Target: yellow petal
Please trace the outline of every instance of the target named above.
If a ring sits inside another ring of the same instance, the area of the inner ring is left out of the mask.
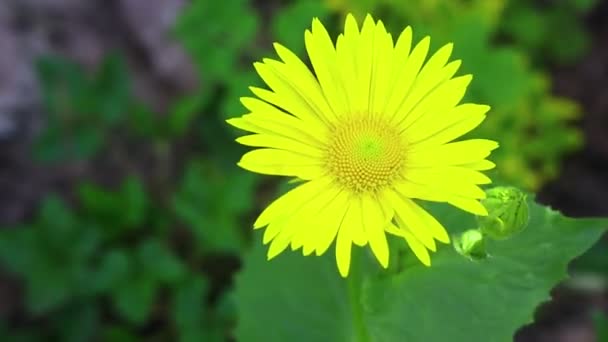
[[[411,126],[409,132],[407,139],[410,144],[440,145],[451,141],[467,133],[479,125],[485,118],[490,106],[473,104],[468,103],[457,106],[450,111],[440,120],[431,115],[427,115],[427,119]]]
[[[490,152],[498,147],[498,143],[494,141],[482,139],[471,139],[438,146],[421,147],[417,149],[417,146],[413,146],[408,150],[407,165],[412,168],[433,166],[450,165],[459,165],[476,162],[480,161],[490,155]]]
[[[258,217],[254,224],[254,230],[268,225],[272,221],[282,216],[288,216],[305,202],[313,200],[320,192],[324,191],[331,181],[329,178],[323,178],[321,179],[316,179],[305,183],[291,190],[271,203]]]
[[[309,254],[314,250],[318,256],[319,255],[324,254],[336,237],[338,231],[343,221],[346,211],[348,208],[348,194],[344,191],[339,191],[339,192],[332,202],[323,209],[319,214],[317,227],[315,227],[314,234],[310,234],[304,242],[304,253]]]
[[[341,226],[339,230],[337,235],[336,248],[336,260],[339,272],[342,277],[347,277],[349,272],[351,255],[352,238],[350,233],[351,231],[350,227],[346,226]]]
[[[341,227],[347,227],[350,231],[349,235],[356,245],[363,246],[368,243],[368,238],[366,234],[363,226],[362,213],[361,199],[357,196],[352,196],[349,200],[349,205],[345,215],[344,220]]]
[[[472,79],[472,75],[464,75],[466,76],[457,77],[441,83],[435,79],[431,90],[423,90],[420,94],[424,93],[423,97],[418,94],[413,94],[411,98],[414,99],[404,105],[397,115],[402,117],[395,121],[406,138],[411,138],[416,139],[419,134],[427,132],[432,126],[425,124],[425,119],[438,121],[437,113],[445,113],[451,111],[461,100],[464,95],[466,90]],[[412,107],[409,103],[415,103]]]
[[[386,231],[394,235],[404,238],[410,248],[418,259],[426,266],[430,266],[431,262],[429,253],[425,246],[410,232],[406,229],[400,228],[392,224],[387,227]]]
[[[268,103],[256,98],[248,97],[244,97],[240,99],[242,104],[251,111],[251,114],[245,115],[238,119],[231,119],[227,122],[236,127],[256,133],[263,133],[289,137],[302,142],[310,144],[318,143],[322,145],[326,139],[329,133],[327,127],[323,125],[315,123],[303,121],[287,113]],[[262,89],[252,87],[252,91],[262,94],[275,94]]]
[[[389,118],[394,118],[397,112],[401,107],[404,101],[407,99],[418,74],[426,58],[430,44],[430,37],[427,36],[420,41],[414,48],[411,54],[405,62],[401,62],[400,67],[398,65],[394,71],[397,76],[397,81],[393,88],[393,92],[389,99],[386,109],[386,116]]]
[[[345,87],[335,73],[338,69],[336,61],[336,52],[331,39],[327,31],[318,18],[314,18],[312,24],[312,31],[307,30],[305,33],[305,45],[312,65],[326,98],[334,113],[342,113],[346,111]]]
[[[318,114],[323,116],[330,121],[335,119],[336,115],[330,107],[320,86],[318,81],[314,76],[306,65],[291,51],[278,43],[274,43],[275,50],[285,64],[271,62],[278,70],[284,74],[286,78],[297,82],[296,86],[300,87],[302,93],[307,94],[311,101],[318,110]]]
[[[482,171],[489,170],[495,168],[496,165],[492,162],[488,160],[482,160],[480,161],[458,165],[459,167],[468,168],[474,170]]]
[[[411,27],[407,26],[401,33],[398,38],[394,49],[395,59],[395,63],[401,64],[406,62],[409,55],[411,49],[412,39],[413,32]],[[393,74],[393,79],[396,79],[397,74]]]
[[[360,38],[356,47],[357,65],[356,63],[357,84],[351,85],[351,87],[356,87],[360,88],[357,92],[359,105],[356,109],[365,110],[369,110],[370,96],[370,87],[373,68],[372,60],[373,56],[373,49],[371,48],[373,41],[375,26],[376,26],[372,17],[368,14],[365,18],[361,29]]]
[[[486,209],[478,200],[460,197],[454,197],[448,201],[448,203],[461,209],[480,216],[487,216],[488,214]]]
[[[372,58],[372,70],[370,82],[370,104],[368,110],[372,116],[377,116],[384,115],[384,110],[388,101],[388,86],[393,73],[393,43],[391,35],[386,30],[381,20],[375,25],[372,49],[373,53]]]
[[[264,63],[256,62],[254,66],[257,72],[264,81],[276,95],[273,99],[273,103],[299,118],[307,122],[311,122],[328,123],[323,111],[323,106],[324,102],[315,101],[311,98],[310,91],[307,94],[306,89],[301,89],[302,84],[295,80],[291,79],[279,71],[280,63],[267,59]],[[282,64],[282,70],[289,69],[289,66]]]
[[[332,186],[328,186],[325,190],[321,192],[296,215],[290,214],[291,220],[302,224],[306,224],[304,228],[300,230],[292,237],[291,246],[293,250],[306,246],[306,251],[303,251],[304,254],[310,254],[314,249],[314,243],[319,235],[320,228],[326,228],[327,222],[323,220],[326,216],[327,207],[333,207],[335,202],[341,199],[337,197],[343,192],[340,188]]]
[[[405,173],[422,172],[434,175],[428,178],[441,178],[447,181],[450,179],[454,182],[476,184],[491,184],[491,179],[484,174],[476,170],[458,165],[460,166],[443,166],[423,168],[413,168]]]
[[[323,176],[326,172],[321,160],[317,158],[313,158],[289,151],[272,149],[256,149],[243,155],[238,165],[244,169],[255,172],[265,174],[297,177],[306,180],[311,180]]]
[[[295,222],[292,220],[285,221],[276,237],[271,241],[267,254],[267,259],[270,260],[274,258],[288,247],[291,241],[292,236],[300,229],[305,228],[300,225],[300,222]]]
[[[422,225],[430,231],[435,239],[441,242],[449,243],[449,237],[444,227],[429,213],[415,202],[410,200],[412,210],[416,216],[420,218]]]
[[[437,190],[426,185],[414,183],[405,179],[393,185],[393,188],[402,196],[408,198],[422,199],[423,200],[438,202],[445,202],[449,199],[449,194]]]
[[[471,178],[464,178],[467,176],[473,177],[475,174],[469,175],[465,170],[454,167],[436,167],[434,168],[414,168],[404,171],[405,178],[413,183],[424,185],[439,192],[443,191],[447,193],[469,198],[475,198],[480,199],[485,198],[485,192],[474,183]],[[483,177],[485,181],[490,179],[478,173],[478,177]],[[452,171],[455,173],[448,173]],[[462,172],[458,173],[461,169]]]
[[[282,226],[278,235],[273,239],[268,251],[268,259],[271,259],[280,253],[292,242],[295,250],[303,245],[303,239],[318,223],[318,214],[335,199],[339,190],[333,187],[328,187],[317,193],[313,200],[306,201],[290,212],[290,215],[282,215]]]
[[[314,146],[307,144],[301,143],[295,140],[275,135],[263,134],[254,134],[252,135],[243,136],[236,139],[237,142],[243,145],[257,147],[264,147],[285,150],[313,158],[324,158],[325,152]]]
[[[389,252],[388,245],[385,234],[385,226],[387,225],[387,221],[378,202],[377,198],[367,195],[361,197],[362,203],[362,210],[361,214],[365,233],[369,242],[372,251],[378,260],[382,267],[387,268],[389,260]]]
[[[415,204],[410,199],[404,198],[391,191],[387,191],[387,198],[390,200],[391,204],[395,210],[396,218],[395,217],[398,226],[405,230],[409,230],[430,250],[435,251],[436,247],[432,233],[426,225],[424,219],[416,209]]]

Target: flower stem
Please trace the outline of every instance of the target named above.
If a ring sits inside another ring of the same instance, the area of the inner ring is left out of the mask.
[[[352,252],[351,267],[351,273],[347,279],[349,296],[353,318],[353,326],[355,335],[353,337],[353,341],[358,342],[368,342],[369,338],[363,317],[363,309],[361,301],[361,292],[362,282],[361,271],[362,263],[360,251],[355,248]]]

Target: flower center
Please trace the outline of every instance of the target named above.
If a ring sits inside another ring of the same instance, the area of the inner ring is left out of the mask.
[[[392,127],[380,119],[365,117],[350,119],[337,125],[332,133],[332,137],[327,150],[327,166],[330,172],[341,185],[355,192],[373,192],[388,185],[399,175],[402,168],[404,157],[404,147],[399,133]]]

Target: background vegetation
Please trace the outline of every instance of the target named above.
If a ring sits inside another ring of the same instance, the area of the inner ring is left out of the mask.
[[[265,56],[274,56],[270,43],[277,40],[304,57],[303,33],[314,15],[323,19],[334,33],[339,31],[345,13],[353,11],[360,18],[369,11],[384,21],[395,36],[406,25],[412,25],[417,39],[431,34],[434,49],[452,40],[455,44],[454,58],[463,59],[462,73],[472,73],[475,77],[466,100],[490,104],[493,109],[486,122],[473,134],[498,140],[502,148],[492,157],[498,166],[493,178],[535,192],[556,181],[567,157],[584,148],[586,137],[580,123],[586,116],[584,108],[572,98],[556,95],[551,76],[585,62],[597,42],[587,23],[596,11],[608,16],[608,10],[593,0],[538,1],[514,0],[419,0],[406,2],[395,0],[258,1],[234,0],[215,1],[195,0],[184,4],[166,34],[186,52],[198,83],[186,91],[174,88],[163,104],[135,92],[137,64],[120,48],[107,53],[101,62],[86,66],[61,53],[40,54],[32,65],[39,87],[45,122],[27,145],[26,158],[42,170],[83,169],[60,184],[38,192],[33,208],[16,222],[5,223],[0,232],[0,266],[14,290],[1,292],[6,296],[16,295],[16,304],[3,312],[0,333],[0,341],[142,341],[219,341],[235,339],[235,328],[241,340],[254,340],[255,332],[239,325],[251,323],[238,314],[247,313],[257,290],[271,291],[275,285],[259,281],[264,269],[248,260],[259,251],[259,237],[250,230],[253,215],[288,185],[242,171],[234,165],[244,149],[233,142],[238,133],[223,123],[225,119],[245,113],[237,98],[249,93],[246,87],[260,83],[250,63]],[[576,262],[571,272],[576,276],[556,293],[558,304],[539,311],[537,325],[521,332],[517,339],[535,341],[535,330],[556,331],[542,322],[573,321],[560,313],[560,299],[569,304],[572,295],[594,299],[578,302],[583,328],[606,338],[606,288],[608,276],[608,246],[605,240]],[[240,287],[236,296],[234,277],[241,272]],[[597,308],[585,304],[600,299],[605,303]],[[377,297],[386,289],[378,287],[371,294]],[[292,295],[317,296],[304,290]],[[576,204],[566,205],[562,209],[576,211]],[[333,312],[326,307],[318,307],[319,312]],[[271,322],[258,328],[272,330]],[[339,314],[322,319],[341,319]],[[597,310],[593,320],[586,315]]]

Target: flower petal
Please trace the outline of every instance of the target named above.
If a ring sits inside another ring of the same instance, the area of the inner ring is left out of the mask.
[[[338,232],[344,220],[344,218],[348,209],[348,194],[344,191],[339,191],[339,192],[335,199],[319,213],[317,228],[313,233],[309,234],[307,239],[305,239],[303,253],[307,255],[315,251],[318,256],[324,253],[335,239]]]
[[[307,182],[291,190],[274,201],[259,215],[254,224],[254,229],[258,229],[267,225],[271,222],[282,216],[288,216],[299,207],[307,202],[315,199],[317,195],[325,189],[332,181],[328,178],[322,178]]]
[[[486,209],[478,200],[474,199],[467,198],[461,197],[452,197],[448,202],[448,203],[461,209],[476,215],[483,216],[489,215]]]
[[[408,150],[406,165],[411,168],[435,166],[458,165],[477,162],[484,159],[490,155],[490,152],[498,147],[498,143],[492,140],[478,139],[471,139],[462,141],[449,143],[444,145],[423,147],[413,146]]]
[[[430,256],[426,247],[410,232],[408,230],[402,229],[390,223],[386,230],[390,233],[394,235],[399,236],[405,239],[408,245],[414,254],[424,265],[429,266],[431,265],[431,261]]]
[[[334,113],[343,113],[347,110],[346,101],[346,87],[341,82],[340,78],[336,75],[335,70],[338,70],[336,59],[336,52],[331,39],[327,31],[318,18],[314,18],[312,24],[312,30],[305,31],[305,45],[312,65],[326,98]]]
[[[425,220],[416,209],[415,204],[410,199],[404,198],[393,192],[387,192],[387,198],[391,201],[391,205],[395,208],[396,219],[397,225],[403,229],[409,229],[429,250],[436,251],[436,246],[432,233],[425,224]]]
[[[423,95],[417,102],[410,102],[415,104],[410,107],[404,104],[403,111],[398,113],[398,121],[399,130],[408,138],[413,134],[415,138],[417,132],[430,130],[424,123],[420,123],[417,128],[413,126],[426,118],[429,120],[437,120],[437,113],[443,113],[448,112],[460,102],[466,91],[466,90],[472,79],[472,75],[466,75],[451,79],[447,81],[441,81],[435,80],[434,87]],[[412,98],[417,95],[413,93]]]
[[[339,230],[337,235],[336,248],[336,260],[339,271],[342,277],[347,277],[349,272],[351,255],[352,242],[351,231],[351,227],[342,225]]]
[[[236,139],[237,142],[243,145],[257,147],[263,147],[284,150],[303,155],[307,157],[322,159],[325,153],[320,149],[314,146],[301,143],[292,139],[274,135],[264,134],[254,134],[252,135],[243,136]]]
[[[319,159],[306,156],[289,151],[273,149],[256,149],[243,155],[237,165],[247,170],[258,173],[274,175],[297,177],[306,180],[318,178],[324,175],[326,171],[323,167],[322,163]]]
[[[285,112],[270,104],[255,98],[248,97],[244,97],[240,99],[243,105],[251,111],[251,114],[245,115],[240,118],[231,119],[227,120],[228,123],[238,128],[251,132],[269,134],[287,137],[308,144],[322,146],[327,139],[329,133],[327,127],[308,122],[303,121]]]
[[[389,254],[388,245],[385,234],[385,227],[388,223],[376,198],[368,195],[366,195],[361,197],[361,205],[362,209],[361,214],[365,233],[369,241],[370,246],[374,254],[382,267],[387,268],[389,260]]]
[[[393,92],[389,99],[386,109],[385,117],[394,118],[396,114],[401,108],[403,103],[407,98],[413,87],[414,82],[426,58],[430,44],[430,37],[427,36],[420,41],[414,48],[411,54],[408,56],[407,61],[403,62],[400,67],[396,67],[394,72],[398,75],[397,80],[393,88]]]
[[[434,115],[427,115],[424,120],[420,120],[417,124],[413,124],[408,131],[407,135],[407,139],[410,144],[439,145],[449,142],[467,133],[479,125],[485,119],[486,115],[490,108],[489,106],[468,103],[457,106],[450,111],[439,121]]]
[[[289,215],[282,215],[281,220],[282,226],[279,233],[271,242],[268,252],[268,259],[270,260],[280,253],[291,243],[297,246],[302,246],[299,240],[303,237],[301,233],[309,232],[312,227],[318,224],[318,213],[335,199],[339,191],[337,188],[329,187],[317,194],[313,200],[304,202],[293,210]]]
[[[368,241],[368,237],[365,233],[362,217],[362,209],[363,211],[361,200],[356,196],[351,196],[349,200],[349,207],[345,215],[344,220],[341,227],[346,227],[350,230],[349,234],[354,243],[360,246],[366,245]]]

